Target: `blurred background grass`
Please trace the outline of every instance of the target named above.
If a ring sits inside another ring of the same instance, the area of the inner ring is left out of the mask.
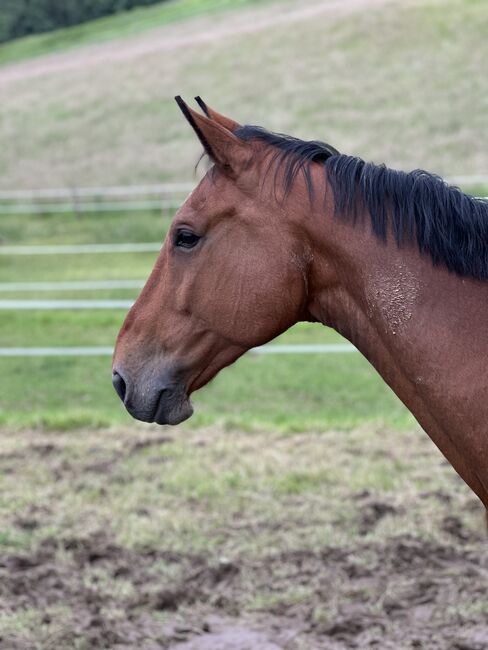
[[[350,428],[364,421],[388,422],[397,426],[412,425],[411,417],[366,361],[356,353],[319,355],[245,356],[194,397],[196,412],[188,424],[195,427],[217,423],[227,428],[293,431],[335,427]],[[1,358],[0,424],[25,427],[32,426],[60,429],[130,423],[130,419],[110,384],[110,357],[90,358],[46,358]],[[164,236],[170,219],[157,214],[105,213],[78,217],[58,215],[2,217],[3,232],[10,243],[48,244],[66,242],[156,241]],[[0,347],[112,346],[127,310],[50,311],[0,311]],[[0,256],[1,278],[3,282],[26,282],[38,279],[59,281],[94,278],[145,278],[152,267],[157,253],[135,253],[131,254],[94,254],[46,256]],[[137,290],[21,292],[2,292],[0,286],[0,299],[136,298]],[[317,343],[342,341],[336,333],[319,324],[298,324],[275,341],[281,343]]]
[[[0,46],[0,64],[11,63],[38,56],[75,48],[80,46],[109,41],[139,34],[152,29],[190,18],[238,8],[247,4],[262,2],[264,0],[167,0],[148,7],[135,7],[129,12],[103,17],[76,25],[58,29],[44,33],[27,36]]]
[[[486,122],[488,95],[486,75],[488,17],[483,0],[457,0],[371,4],[334,2],[181,0],[159,4],[62,30],[21,39],[0,46],[0,187],[6,189],[195,181],[192,168],[199,155],[199,145],[173,102],[173,94],[202,95],[211,105],[237,119],[308,138],[320,138],[343,150],[405,169],[421,167],[446,175],[479,174],[487,169]],[[190,425],[219,423],[226,427],[292,430],[336,427],[351,428],[362,422],[385,422],[396,427],[412,426],[412,418],[359,354],[340,354],[319,356],[245,357],[195,396],[196,413]],[[60,428],[107,425],[130,421],[110,386],[110,358],[0,359],[0,423],[12,426],[38,426]],[[102,243],[162,241],[172,215],[140,210],[136,213],[1,215],[0,236],[2,244]],[[0,346],[112,345],[125,313],[121,310],[104,311],[0,312]],[[0,281],[111,279],[145,279],[157,254],[134,253],[121,255],[0,256]],[[0,298],[135,298],[138,290],[107,290],[98,292],[0,293]],[[340,337],[318,325],[301,324],[281,337],[280,342],[336,342]],[[468,190],[488,195],[488,189],[479,183]]]
[[[0,68],[1,120],[0,187],[70,187],[192,180],[193,163],[199,156],[199,144],[178,113],[173,98],[178,93],[190,99],[199,93],[207,102],[239,120],[306,138],[319,138],[336,146],[341,151],[406,169],[422,167],[446,176],[483,173],[487,165],[486,129],[487,97],[485,77],[487,14],[484,0],[435,0],[398,2],[354,3],[282,0],[205,13],[201,2],[202,15],[150,29],[134,37],[114,31],[112,40]],[[142,14],[167,10],[178,2],[136,10]],[[4,52],[19,46],[22,40],[1,46]],[[104,21],[127,20],[125,14]],[[85,29],[96,29],[91,22]]]

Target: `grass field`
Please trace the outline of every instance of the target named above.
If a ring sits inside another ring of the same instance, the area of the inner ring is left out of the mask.
[[[403,430],[413,425],[413,418],[365,360],[357,352],[319,355],[246,356],[194,396],[195,414],[189,424],[194,427],[213,425],[235,430],[278,430],[286,432],[334,428],[347,429],[368,423],[380,423]],[[113,389],[110,381],[111,363],[109,357],[85,358],[40,358],[0,358],[0,424],[12,427],[37,427],[64,430],[87,426],[107,426],[131,423]],[[40,244],[162,241],[171,219],[154,213],[111,213],[87,215],[3,216],[0,233],[6,244]],[[0,311],[0,347],[113,346],[126,309],[82,311]],[[132,253],[128,254],[105,254],[18,256],[0,255],[0,277],[3,282],[18,282],[102,279],[146,279],[157,253]],[[3,292],[0,287],[0,299],[135,299],[138,291],[121,289],[91,291]],[[334,331],[317,324],[302,323],[277,338],[276,343],[334,343],[342,340]]]
[[[335,354],[331,355],[291,355],[276,357],[247,356],[195,396],[196,413],[191,422],[194,426],[215,424],[234,429],[259,429],[291,431],[329,427],[350,428],[365,422],[385,422],[392,426],[407,427],[413,420],[396,398],[359,354]],[[129,424],[130,420],[110,384],[110,358],[96,358],[23,358],[1,359],[0,398],[0,423],[7,425],[67,429],[83,426],[106,426],[116,423]],[[24,217],[2,217],[2,236],[10,244],[42,244],[162,240],[170,220],[155,213],[108,215]],[[125,314],[124,310],[94,311],[36,311],[0,312],[0,347],[109,346],[113,344]],[[123,254],[39,256],[0,256],[0,276],[4,282],[24,282],[38,280],[117,279],[145,279],[157,254]],[[2,293],[0,289],[0,299],[31,298],[136,298],[137,290],[84,291],[33,293]],[[279,338],[277,342],[309,343],[340,341],[340,336],[319,325],[301,324]]]

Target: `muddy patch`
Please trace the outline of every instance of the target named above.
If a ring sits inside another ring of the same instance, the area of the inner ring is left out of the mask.
[[[187,642],[179,643],[173,646],[173,650],[253,650],[257,649],[262,650],[282,650],[282,647],[270,641],[265,634],[240,626],[227,626],[221,625],[219,631],[205,633],[198,636]]]
[[[304,648],[441,648],[474,650],[488,647],[488,617],[485,606],[488,598],[488,549],[486,543],[459,548],[451,544],[426,543],[413,537],[393,538],[382,544],[356,543],[345,549],[324,548],[316,552],[300,550],[272,553],[258,561],[248,557],[234,562],[209,556],[184,554],[152,548],[124,549],[102,532],[82,539],[44,539],[32,553],[11,553],[0,556],[0,605],[3,613],[24,615],[35,610],[38,617],[38,639],[57,647],[110,648],[171,648],[175,650],[298,650]],[[30,634],[10,631],[1,635],[0,647],[18,650],[33,648]]]
[[[60,649],[173,650],[339,650],[354,648],[458,650],[488,650],[488,541],[483,535],[481,506],[471,495],[459,496],[463,486],[432,458],[421,467],[416,455],[408,469],[422,485],[416,493],[411,485],[405,492],[370,487],[372,470],[351,491],[343,475],[344,490],[334,492],[334,484],[324,481],[282,493],[282,474],[296,463],[296,445],[300,444],[300,455],[309,454],[304,471],[314,473],[313,461],[323,453],[322,442],[311,438],[282,439],[234,438],[222,444],[220,437],[187,436],[180,455],[171,439],[156,431],[107,437],[89,433],[88,438],[46,435],[4,440],[0,469],[5,468],[2,495],[4,505],[0,533],[0,650]],[[352,450],[343,456],[343,463],[352,466],[359,453],[347,437],[337,439]],[[253,478],[253,470],[269,449],[265,471]],[[382,455],[379,462],[383,474],[391,472],[390,456]],[[210,483],[215,473],[221,473],[229,481]],[[198,454],[198,463],[184,466],[190,456]],[[480,513],[479,530],[469,513]],[[377,450],[383,451],[383,436],[378,434]],[[436,482],[431,480],[432,467],[438,472]],[[199,475],[201,463],[207,463],[207,471]],[[244,482],[236,469],[246,469]],[[276,484],[266,476],[275,471]],[[187,516],[178,519],[179,510],[184,509]]]

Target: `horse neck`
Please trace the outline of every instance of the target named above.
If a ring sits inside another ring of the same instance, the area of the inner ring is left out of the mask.
[[[414,244],[399,248],[390,236],[385,244],[372,234],[368,214],[354,225],[351,219],[338,219],[321,214],[312,220],[314,224],[313,264],[309,280],[309,298],[308,311],[312,318],[332,327],[352,342],[375,367],[466,481],[488,507],[488,438],[486,429],[488,418],[488,376],[484,368],[488,354],[488,345],[484,332],[488,318],[488,283],[459,277],[440,267],[434,267],[429,257],[421,256]],[[328,206],[327,214],[332,215],[332,207]]]

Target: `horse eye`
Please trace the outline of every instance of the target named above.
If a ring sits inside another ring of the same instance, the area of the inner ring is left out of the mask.
[[[174,245],[177,247],[189,249],[193,248],[197,244],[200,239],[200,237],[191,231],[184,229],[179,229],[176,233],[174,239]]]

